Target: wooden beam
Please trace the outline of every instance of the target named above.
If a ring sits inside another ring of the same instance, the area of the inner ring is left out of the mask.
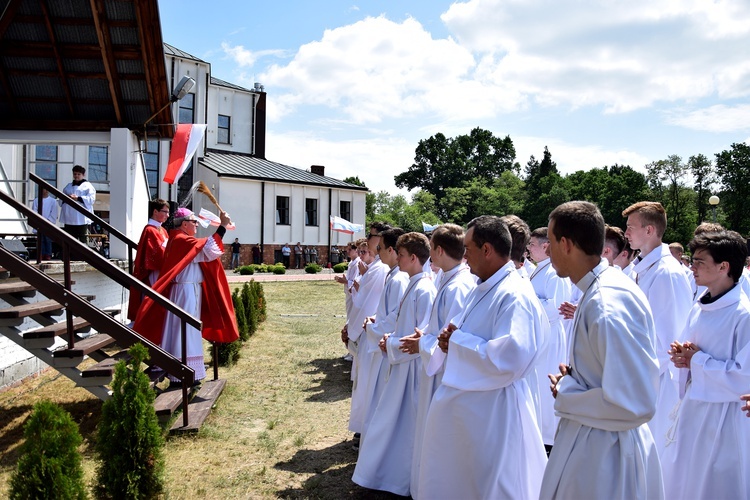
[[[17,16],[17,12],[23,1],[24,0],[10,0],[5,9],[0,15],[0,40],[2,40],[7,29],[10,24],[15,20]]]
[[[69,111],[71,118],[75,116],[75,110],[73,103],[72,95],[67,80],[62,62],[62,59],[57,49],[56,39],[49,13],[49,11],[46,0],[38,0],[44,16],[44,23],[51,43],[55,61],[58,69],[60,81],[62,87],[65,95]]]
[[[123,122],[121,104],[122,106],[122,95],[115,58],[114,59],[109,25],[106,16],[106,12],[104,2],[99,0],[90,0],[90,3],[99,43],[101,55],[108,81],[117,123],[121,125]]]
[[[50,52],[53,46],[47,42],[22,42],[7,40],[0,40],[0,55],[5,56],[30,57],[50,57]],[[58,44],[57,49],[62,57],[66,59],[96,59],[101,58],[101,48],[97,45],[75,44]],[[112,45],[112,55],[114,59],[131,60],[138,60],[142,59],[141,48],[136,46],[122,45]]]

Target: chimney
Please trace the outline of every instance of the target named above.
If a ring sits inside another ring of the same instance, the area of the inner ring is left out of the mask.
[[[257,99],[255,107],[255,142],[253,150],[253,156],[264,159],[266,158],[265,148],[266,146],[266,99],[267,95],[264,91],[264,87],[261,85],[256,83],[256,89],[260,90],[256,93]]]
[[[325,166],[321,165],[311,165],[310,169],[311,173],[316,174],[320,176],[324,176],[325,174]]]

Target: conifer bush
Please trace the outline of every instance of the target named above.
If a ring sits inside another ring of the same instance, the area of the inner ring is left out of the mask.
[[[248,327],[247,316],[243,298],[240,294],[240,288],[235,288],[232,294],[232,297],[239,334],[242,341],[249,340],[250,334]]]
[[[48,401],[43,401],[34,405],[34,411],[24,425],[24,435],[25,441],[20,448],[20,457],[15,471],[10,478],[9,499],[49,499],[53,498],[76,499],[86,498],[81,457],[77,447],[83,442],[78,427],[68,412],[57,405]]]
[[[339,263],[333,266],[333,272],[336,273],[343,273],[346,271],[348,267],[348,263]]]
[[[257,331],[259,314],[257,304],[257,296],[254,288],[249,281],[243,284],[241,296],[242,294],[242,300],[245,310],[248,329],[248,334],[251,335]]]
[[[314,263],[310,263],[305,266],[305,272],[309,274],[313,274],[318,273],[323,269],[321,265]]]
[[[266,304],[263,287],[261,283],[252,280],[251,285],[255,291],[255,294],[257,298],[258,314],[258,319],[259,323],[266,320]]]
[[[252,265],[246,265],[238,268],[237,269],[240,275],[253,275],[256,271],[254,266]]]
[[[278,274],[278,275],[287,273],[286,272],[286,269],[283,264],[277,264],[277,265],[273,267],[273,274]]]
[[[146,347],[141,344],[135,344],[128,350],[131,357],[127,364],[123,360],[117,363],[112,384],[112,398],[103,404],[101,420],[99,424],[96,448],[100,462],[97,472],[97,495],[101,498],[119,498],[140,499],[153,498],[163,492],[164,470],[163,450],[164,438],[153,406],[155,394],[149,385],[149,380],[140,367],[149,354]]]

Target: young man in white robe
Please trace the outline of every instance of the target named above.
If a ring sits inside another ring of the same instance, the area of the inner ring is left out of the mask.
[[[662,458],[665,491],[674,498],[715,499],[746,498],[750,493],[750,423],[741,413],[741,395],[750,385],[750,301],[740,288],[739,282],[747,252],[746,242],[738,233],[731,231],[702,233],[688,244],[693,257],[693,270],[696,283],[708,289],[691,309],[683,341],[672,342],[671,359],[679,373],[681,403]]]
[[[533,292],[523,281],[510,258],[511,238],[506,226],[498,216],[482,216],[470,221],[465,238],[465,256],[467,263],[480,282],[468,297],[464,312],[458,320],[444,328],[438,338],[440,348],[447,352],[442,383],[435,393],[427,415],[423,441],[418,487],[419,499],[446,499],[537,498],[547,459],[537,421],[532,394],[527,379],[535,367],[546,320]]]
[[[569,280],[558,276],[551,264],[547,251],[549,245],[546,226],[532,231],[527,249],[531,257],[538,265],[529,278],[535,292],[545,311],[550,327],[550,333],[546,348],[542,352],[537,374],[539,388],[547,385],[547,374],[556,372],[561,359],[565,357],[567,350],[567,336],[562,316],[559,311],[561,306],[564,302],[569,302],[571,294],[571,285]],[[553,402],[550,398],[541,398],[541,420],[542,437],[548,454],[553,442],[558,420],[554,413]]]
[[[360,453],[352,478],[355,483],[366,488],[386,491],[399,495],[409,495],[418,395],[418,377],[421,364],[418,354],[406,354],[399,349],[401,337],[412,334],[415,328],[423,330],[427,327],[431,309],[436,293],[432,280],[425,275],[423,267],[430,254],[429,240],[422,234],[413,232],[402,235],[397,241],[398,267],[410,276],[409,283],[399,305],[394,333],[381,339],[381,347],[388,356],[389,365],[383,368],[388,370],[386,382],[366,434],[362,438]]]
[[[342,331],[342,339],[354,358],[352,368],[353,385],[349,425],[349,430],[355,433],[353,447],[358,447],[361,432],[364,424],[363,391],[367,384],[365,378],[367,374],[362,372],[358,359],[358,351],[360,340],[364,332],[364,323],[366,318],[375,314],[385,282],[389,267],[380,261],[376,249],[380,241],[379,233],[381,229],[372,226],[367,238],[367,244],[360,247],[359,252],[361,262],[358,267],[362,275],[359,282],[355,282],[352,297],[352,314],[347,319],[347,323]]]
[[[419,371],[419,392],[414,450],[412,461],[410,494],[413,498],[417,498],[419,468],[425,423],[428,409],[434,394],[442,380],[445,353],[438,346],[437,337],[442,329],[463,312],[468,294],[476,287],[476,282],[467,265],[463,263],[464,247],[464,231],[460,226],[453,224],[443,224],[434,229],[430,241],[430,260],[440,269],[442,278],[437,286],[437,293],[431,309],[428,327],[423,331],[416,328],[413,334],[401,338],[401,351],[410,354],[419,354],[422,361],[422,367]]]
[[[662,243],[662,238],[667,226],[666,212],[660,203],[643,201],[633,204],[621,213],[627,218],[626,236],[633,248],[641,251],[634,268],[637,284],[646,295],[650,304],[656,329],[656,350],[660,366],[660,388],[656,413],[649,425],[659,452],[663,451],[667,441],[666,435],[671,423],[670,415],[678,401],[676,378],[668,354],[671,342],[682,335],[693,300],[693,294],[684,268],[672,255],[667,244]]]
[[[384,289],[381,294],[376,314],[365,319],[365,332],[358,350],[359,354],[360,372],[364,374],[361,388],[364,419],[364,423],[361,435],[365,434],[383,389],[387,373],[388,359],[379,347],[379,343],[383,336],[391,334],[395,330],[396,318],[401,300],[409,282],[409,276],[398,268],[396,245],[398,238],[405,233],[401,228],[391,228],[380,233],[380,243],[377,247],[378,255],[382,263],[388,266],[390,270],[386,276]]]
[[[658,454],[647,423],[655,413],[659,380],[659,368],[655,350],[655,328],[647,298],[635,283],[601,257],[604,240],[604,221],[597,207],[589,202],[575,201],[558,206],[550,215],[548,226],[552,264],[560,276],[568,277],[583,293],[576,310],[569,354],[560,366],[560,372],[550,377],[555,410],[560,420],[541,488],[540,499],[661,499],[664,495]]]

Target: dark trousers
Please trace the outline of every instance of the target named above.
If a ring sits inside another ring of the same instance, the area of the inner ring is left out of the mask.
[[[87,245],[88,245],[88,237],[87,239],[88,231],[88,225],[75,225],[65,224],[64,227],[65,232],[66,232],[78,240]]]

